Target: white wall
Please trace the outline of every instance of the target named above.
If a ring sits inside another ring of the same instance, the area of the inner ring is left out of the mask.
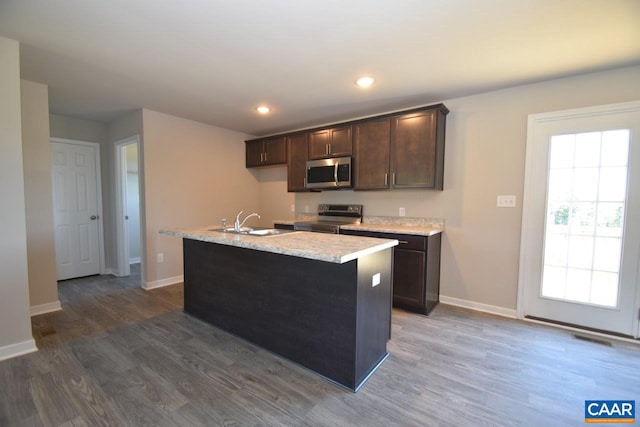
[[[19,45],[16,41],[0,37],[0,198],[2,205],[0,212],[0,224],[2,228],[2,237],[0,246],[0,360],[37,350],[31,334],[29,291],[28,286],[27,242],[22,144]]]
[[[398,207],[406,207],[406,216],[441,218],[446,219],[446,230],[444,234],[441,273],[441,294],[448,297],[471,302],[482,308],[515,315],[518,275],[520,236],[522,216],[521,205],[523,191],[527,118],[529,114],[636,100],[640,99],[640,67],[636,66],[527,85],[461,98],[442,101],[451,111],[447,118],[444,191],[404,190],[365,192],[346,191],[314,193],[299,193],[295,195],[296,210],[303,213],[305,204],[314,212],[318,203],[363,203],[366,215],[398,216]],[[514,209],[496,208],[496,195],[516,195],[518,207]],[[289,197],[281,193],[279,200],[274,194],[272,203],[288,204]],[[272,186],[273,182],[265,182],[261,186]]]
[[[22,122],[26,218],[28,264],[29,278],[29,293],[32,314],[38,314],[59,309],[56,273],[55,242],[53,214],[52,187],[51,151],[49,125],[48,86],[42,84],[22,80],[21,85],[21,106]]]
[[[138,148],[136,144],[130,144],[125,147],[126,155],[127,176],[126,183],[126,192],[127,198],[126,203],[126,207],[128,219],[127,222],[129,241],[129,255],[130,259],[141,259],[140,243],[141,239],[140,230],[139,186],[138,155]]]
[[[144,217],[146,221],[143,237],[143,265],[146,265],[143,280],[148,288],[180,280],[183,272],[181,239],[160,235],[160,229],[196,227],[208,225],[218,225],[224,216],[229,222],[240,209],[248,212],[259,211],[259,184],[255,175],[245,168],[245,149],[243,141],[249,137],[244,134],[144,109],[143,114],[143,128],[144,137],[142,153],[143,166],[142,171],[144,190]],[[157,253],[164,253],[164,263],[157,263]]]

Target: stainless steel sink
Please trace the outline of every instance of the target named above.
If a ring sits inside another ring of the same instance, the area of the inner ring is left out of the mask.
[[[228,229],[216,228],[218,229],[209,229],[209,231],[213,231],[225,233],[230,234],[249,235],[258,236],[271,236],[289,233],[294,230],[290,230],[267,228],[258,228],[244,227],[239,230],[240,231],[236,231],[232,228]]]

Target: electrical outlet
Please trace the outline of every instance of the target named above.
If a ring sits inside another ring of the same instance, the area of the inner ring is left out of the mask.
[[[381,278],[380,273],[377,273],[372,276],[372,287],[374,287],[380,284],[381,282]]]
[[[497,198],[497,207],[501,207],[514,208],[516,207],[516,196],[514,195],[498,195]]]
[[[304,206],[304,211],[305,213],[309,213],[309,206],[307,205]]]
[[[400,217],[404,217],[405,215],[405,209],[404,207],[400,207],[399,210],[399,215]]]
[[[158,253],[157,256],[157,262],[159,263],[163,263],[164,261],[164,254],[162,253]]]

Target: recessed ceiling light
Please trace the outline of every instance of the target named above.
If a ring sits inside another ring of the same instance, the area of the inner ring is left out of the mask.
[[[365,88],[370,87],[375,81],[376,80],[372,77],[368,76],[363,76],[356,80],[356,84],[360,87]]]
[[[266,114],[270,112],[271,110],[271,108],[267,106],[263,105],[256,107],[256,110],[261,114]]]

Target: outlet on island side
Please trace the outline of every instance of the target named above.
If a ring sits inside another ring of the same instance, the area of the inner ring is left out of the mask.
[[[162,253],[158,253],[157,256],[157,262],[159,263],[163,263],[164,261],[164,254]]]
[[[404,207],[400,207],[399,210],[399,215],[400,217],[404,217],[405,215],[405,209]]]

